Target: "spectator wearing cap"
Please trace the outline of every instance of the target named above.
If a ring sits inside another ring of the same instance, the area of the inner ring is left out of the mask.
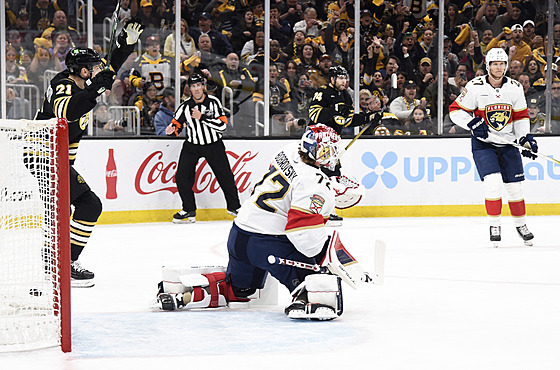
[[[218,31],[213,28],[212,22],[212,18],[211,14],[207,12],[203,12],[200,16],[198,22],[198,27],[191,27],[188,32],[195,41],[199,40],[200,35],[206,34],[210,37],[212,44],[213,48],[213,52],[223,57],[227,56],[229,53],[233,52],[233,48],[230,42],[225,35]],[[201,47],[197,44],[198,48]]]
[[[416,99],[417,91],[417,86],[414,81],[409,79],[404,83],[403,90],[403,94],[393,100],[390,104],[389,109],[390,113],[392,113],[398,118],[400,122],[404,124],[405,120],[409,117],[413,110],[416,106],[420,106],[426,109],[426,100]]]
[[[137,16],[141,24],[144,26],[144,30],[143,34],[149,35],[157,32],[160,28],[161,18],[157,17],[157,12],[154,11],[154,5],[152,0],[141,0],[139,6],[140,8],[137,14]]]
[[[16,15],[15,23],[8,28],[8,32],[12,31],[16,31],[20,33],[22,47],[26,50],[33,50],[33,38],[35,37],[34,32],[29,31],[29,14],[24,6]]]
[[[319,59],[319,63],[317,64],[317,68],[312,70],[308,75],[309,79],[313,82],[313,85],[318,87],[326,85],[329,83],[329,71],[332,64],[332,58],[327,54],[323,54]]]
[[[421,58],[425,56],[425,54],[423,50],[416,40],[416,35],[411,32],[405,32],[397,37],[394,48],[396,56],[401,60],[402,64],[401,69],[405,70],[411,76],[415,66],[417,66]]]
[[[541,134],[546,133],[545,128],[545,122],[546,118],[545,114],[540,111],[539,102],[537,98],[531,98],[527,100],[527,107],[530,124],[530,132],[534,134]]]
[[[549,66],[545,64],[543,73],[541,78],[540,78],[533,83],[533,87],[540,93],[541,93],[546,89],[547,83],[547,74],[546,72]],[[554,81],[559,79],[557,75],[558,71],[558,67],[556,63],[552,63],[551,65],[553,82]]]
[[[533,40],[536,35],[535,34],[535,23],[531,20],[526,20],[523,24],[523,31],[522,40],[528,44],[532,49],[533,46]]]
[[[164,88],[173,85],[172,71],[173,65],[173,58],[163,56],[160,52],[160,41],[158,35],[152,35],[146,38],[145,45],[146,51],[141,56],[138,61],[133,64],[129,77],[131,85],[138,89],[142,89],[147,82],[151,82],[155,87],[157,91],[157,95],[161,97]]]
[[[294,33],[300,30],[304,31],[308,37],[319,37],[321,34],[322,23],[317,18],[317,13],[316,9],[312,7],[308,7],[304,12],[304,19],[296,23],[293,27],[293,31]]]
[[[417,81],[418,89],[418,95],[423,96],[426,88],[431,84],[435,82],[434,76],[432,73],[432,62],[430,58],[425,57],[420,60],[418,68],[418,73],[416,74],[418,82]]]
[[[168,87],[163,90],[163,100],[159,106],[159,110],[155,113],[154,118],[154,126],[156,135],[166,136],[165,128],[171,123],[174,114],[175,108],[175,93],[174,88]]]
[[[368,9],[362,9],[360,15],[360,35],[365,39],[372,37],[377,35],[377,28],[374,24],[372,11]]]
[[[474,24],[477,30],[481,33],[485,30],[490,29],[492,30],[493,35],[498,35],[510,20],[512,16],[513,8],[510,0],[505,0],[506,8],[506,12],[503,14],[498,14],[498,8],[497,3],[493,2],[493,0],[484,0],[477,12],[474,20]],[[478,37],[483,37],[480,33]]]
[[[523,34],[523,27],[519,24],[515,24],[511,29],[512,41],[512,46],[516,47],[511,59],[520,61],[523,65],[525,63],[526,59],[530,57],[532,53],[531,47],[527,43],[522,40]]]

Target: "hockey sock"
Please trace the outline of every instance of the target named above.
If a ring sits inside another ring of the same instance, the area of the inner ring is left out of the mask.
[[[508,194],[509,202],[508,202],[511,215],[513,216],[515,226],[521,226],[526,224],[526,209],[524,199],[522,193],[522,188],[520,182],[506,183],[505,187]]]
[[[77,260],[83,249],[87,243],[91,234],[92,230],[96,222],[80,221],[73,219],[70,222],[70,228],[71,250],[71,260],[73,261]]]
[[[502,187],[502,182],[500,174],[494,173],[484,177],[483,186],[484,184],[485,204],[486,212],[490,220],[490,226],[499,226],[500,222],[502,205],[501,191]]]

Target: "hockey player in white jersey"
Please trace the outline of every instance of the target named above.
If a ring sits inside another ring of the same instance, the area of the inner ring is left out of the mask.
[[[475,78],[468,83],[461,94],[450,107],[450,118],[457,125],[471,131],[472,137],[471,141],[474,162],[484,186],[485,205],[490,224],[490,241],[497,247],[501,239],[502,182],[508,195],[508,204],[518,233],[526,245],[532,245],[533,234],[526,227],[526,212],[521,183],[524,179],[523,163],[518,148],[505,143],[514,141],[536,153],[538,149],[536,141],[530,133],[530,126],[525,98],[522,86],[516,81],[504,76],[508,66],[508,56],[502,48],[492,48],[486,56],[487,75]],[[529,150],[522,150],[521,154],[527,157],[536,158]]]
[[[182,288],[182,294],[171,294],[171,289],[165,289],[165,281],[161,283],[158,297],[159,307],[163,309],[220,307],[232,302],[246,301],[255,291],[264,287],[268,274],[274,277],[292,293],[293,302],[284,309],[287,316],[293,319],[332,320],[342,314],[341,279],[355,288],[366,276],[357,263],[342,245],[336,232],[329,236],[324,225],[337,204],[356,204],[360,197],[346,196],[353,191],[335,191],[344,181],[331,180],[321,171],[322,167],[335,169],[340,149],[340,137],[335,130],[322,124],[308,127],[299,143],[291,143],[282,148],[274,157],[267,172],[255,186],[252,195],[242,206],[232,226],[227,243],[229,258],[227,271],[203,271],[196,276],[180,277],[182,285],[194,283],[192,287]],[[304,265],[318,268],[314,270],[300,268]],[[285,263],[274,263],[271,258],[281,260]]]

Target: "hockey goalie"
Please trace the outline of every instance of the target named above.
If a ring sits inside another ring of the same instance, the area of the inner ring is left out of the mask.
[[[285,314],[292,319],[321,320],[333,320],[342,314],[342,302],[341,279],[356,289],[362,281],[372,281],[342,244],[337,232],[329,236],[325,224],[335,207],[340,205],[343,209],[356,204],[361,196],[355,194],[360,185],[349,177],[342,180],[331,179],[322,173],[321,167],[334,169],[340,149],[340,136],[331,128],[321,124],[307,127],[299,143],[288,144],[275,154],[267,172],[255,186],[252,195],[243,205],[231,228],[227,244],[229,259],[227,268],[195,268],[180,276],[175,285],[165,281],[160,283],[157,301],[159,308],[165,310],[220,307],[237,302],[246,302],[259,290],[263,289],[267,276],[271,275],[291,292],[292,301],[285,309]],[[338,205],[337,198],[343,203]]]

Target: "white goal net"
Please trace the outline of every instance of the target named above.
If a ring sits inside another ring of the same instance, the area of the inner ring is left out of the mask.
[[[62,244],[67,242],[69,204],[68,200],[68,146],[60,143],[61,135],[67,141],[68,135],[64,120],[53,119],[48,121],[14,120],[0,120],[0,167],[2,171],[0,178],[0,352],[26,350],[62,345],[63,321],[69,307],[69,291],[67,287],[69,263],[61,263],[61,259],[69,253],[69,244],[62,248]]]

